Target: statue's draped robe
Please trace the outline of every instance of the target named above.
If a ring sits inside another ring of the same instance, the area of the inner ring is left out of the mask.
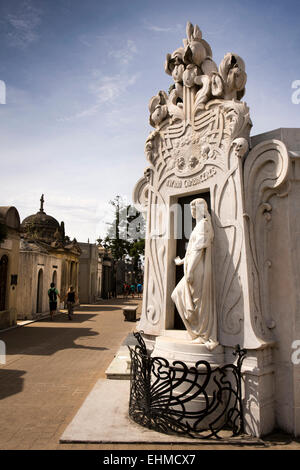
[[[172,298],[187,330],[193,339],[199,338],[202,343],[210,341],[217,342],[216,335],[216,324],[214,306],[212,292],[212,274],[211,251],[211,244],[214,236],[210,218],[202,218],[197,224],[191,234],[184,260],[184,275],[172,293]],[[192,278],[191,282],[186,281],[190,272],[192,273]]]

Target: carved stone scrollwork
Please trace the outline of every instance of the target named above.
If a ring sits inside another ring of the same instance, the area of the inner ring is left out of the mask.
[[[174,274],[168,263],[177,242],[165,235],[166,226],[170,227],[170,206],[180,198],[200,193],[209,193],[212,223],[215,235],[212,259],[215,289],[213,298],[218,316],[218,333],[222,344],[232,346],[242,340],[247,347],[260,347],[263,342],[262,338],[269,329],[263,326],[261,300],[262,295],[257,272],[260,268],[257,263],[255,218],[259,217],[264,224],[268,224],[271,212],[268,191],[281,188],[282,197],[287,189],[281,182],[279,173],[285,173],[277,156],[278,177],[273,186],[271,181],[261,181],[261,186],[257,186],[256,169],[259,160],[249,150],[251,120],[247,104],[240,101],[244,93],[247,76],[244,62],[237,54],[227,53],[218,68],[213,60],[211,48],[203,38],[199,26],[188,23],[183,47],[178,48],[166,57],[165,70],[174,80],[169,92],[160,91],[149,102],[150,124],[154,127],[145,144],[145,154],[150,165],[145,176],[137,183],[134,200],[146,202],[147,212],[147,231],[143,308],[139,329],[150,335],[159,335],[164,328],[172,326],[173,307],[168,300],[174,287]],[[267,274],[271,269],[265,256],[262,270]],[[245,220],[246,212],[249,217],[249,228]],[[251,203],[244,204],[251,193]],[[165,216],[160,215],[161,208],[165,208]],[[270,161],[264,168],[269,172]],[[251,235],[248,244],[248,229]],[[273,325],[270,318],[267,325]],[[249,302],[251,295],[253,302]]]
[[[282,188],[286,194],[286,182],[289,170],[289,158],[287,148],[281,141],[275,140],[270,140],[259,144],[250,151],[245,161],[244,172],[244,183],[245,205],[249,229],[249,242],[252,259],[252,274],[254,286],[253,293],[253,304],[255,307],[255,315],[254,322],[256,329],[261,336],[268,339],[273,339],[269,331],[275,326],[269,308],[268,295],[268,273],[271,268],[272,264],[269,258],[266,236],[266,225],[271,222],[272,207],[270,200],[274,194],[279,195]]]
[[[189,121],[191,109],[194,115],[203,110],[208,102],[215,99],[232,100],[240,100],[244,94],[247,77],[243,59],[236,54],[230,53],[226,54],[218,68],[212,57],[212,51],[209,45],[203,38],[198,25],[193,25],[188,21],[186,29],[187,38],[183,40],[183,47],[178,48],[172,53],[167,55],[165,65],[165,72],[173,77],[174,83],[170,88],[169,96],[162,90],[155,96],[151,98],[149,105],[150,117],[150,124],[158,130],[169,118],[173,122],[185,120]]]
[[[149,186],[151,175],[151,170],[152,169],[148,168],[145,171],[144,175],[136,184],[133,193],[133,199],[135,207],[143,214],[147,212],[148,201],[149,195]]]

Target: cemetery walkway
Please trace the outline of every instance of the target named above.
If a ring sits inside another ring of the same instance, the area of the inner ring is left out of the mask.
[[[103,301],[94,305],[82,305],[75,313],[73,321],[69,321],[65,312],[56,315],[53,322],[48,318],[0,333],[0,339],[6,343],[6,365],[0,365],[0,450],[79,449],[111,450],[124,449],[170,450],[205,449],[240,449],[248,446],[239,447],[230,445],[197,443],[193,445],[121,444],[60,444],[59,439],[98,380],[105,377],[105,371],[127,335],[134,329],[135,323],[124,321],[122,307],[125,301],[121,298]],[[287,449],[300,449],[300,444],[285,436],[275,435],[267,442],[272,445],[266,448]],[[126,304],[138,304],[138,317],[141,309],[141,300],[129,299]]]

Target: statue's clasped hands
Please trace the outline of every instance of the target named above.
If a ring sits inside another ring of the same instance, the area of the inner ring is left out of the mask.
[[[185,269],[185,277],[187,282],[192,283],[193,281],[193,275],[191,271],[187,273]],[[181,259],[178,255],[174,260],[175,264],[178,266],[184,264],[184,259]]]
[[[181,259],[178,255],[174,260],[175,264],[178,266],[184,264],[184,259]]]

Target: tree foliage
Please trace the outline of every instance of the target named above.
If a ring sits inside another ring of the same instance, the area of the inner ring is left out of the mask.
[[[143,259],[145,246],[145,222],[143,216],[131,205],[124,202],[120,196],[116,196],[110,203],[114,209],[114,214],[112,223],[110,223],[107,233],[104,239],[99,238],[97,242],[103,246],[106,250],[110,252],[115,260],[125,260],[131,262],[137,277],[140,275],[141,264]]]

